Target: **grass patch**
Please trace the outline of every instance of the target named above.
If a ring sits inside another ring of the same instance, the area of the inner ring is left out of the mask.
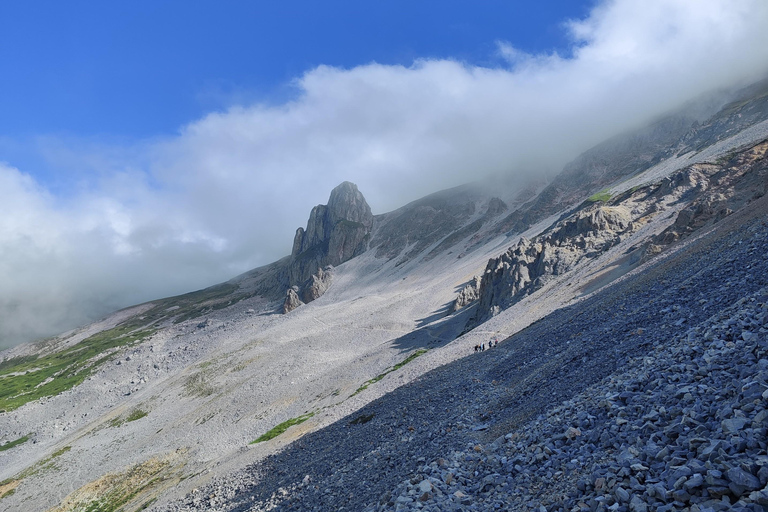
[[[429,349],[418,349],[402,361],[384,371],[383,373],[367,381],[354,392],[350,397],[354,396],[365,390],[369,385],[379,381],[389,374],[401,368],[418,357],[426,353]]]
[[[16,366],[31,362],[37,359],[37,356],[31,355],[27,355],[25,356],[19,356],[6,359],[0,362],[0,372],[5,373],[6,368],[12,368]]]
[[[612,195],[609,191],[604,190],[594,194],[587,199],[587,202],[591,203],[602,202],[606,202],[611,199]]]
[[[118,417],[113,419],[108,423],[112,427],[117,427],[121,426],[126,423],[138,420],[148,415],[148,412],[143,410],[139,408],[134,408],[128,415],[124,417]]]
[[[126,422],[130,422],[135,421],[144,417],[148,415],[148,412],[142,410],[137,408],[138,409],[135,409],[130,413],[126,419]]]
[[[184,396],[206,397],[213,394],[217,391],[210,383],[205,373],[206,372],[198,372],[187,377],[184,383]]]
[[[142,313],[128,320],[124,324],[135,328],[156,323],[164,320],[173,318],[173,323],[178,323],[207,314],[213,311],[225,308],[250,296],[242,293],[236,293],[239,288],[237,284],[225,283],[186,294],[152,301],[153,307]]]
[[[254,444],[270,440],[282,434],[292,426],[300,424],[314,416],[314,412],[311,412],[298,417],[293,418],[281,423],[273,428],[250,443],[248,444]]]
[[[29,440],[29,435],[25,435],[25,436],[0,446],[0,452],[8,450],[14,447],[22,444]]]
[[[114,328],[100,332],[72,346],[61,351],[41,356],[30,356],[10,359],[3,362],[3,366],[0,372],[0,412],[14,410],[31,401],[44,397],[55,396],[80,384],[110,358],[120,348],[137,343],[154,333],[154,329],[137,330],[127,325],[120,325]]]

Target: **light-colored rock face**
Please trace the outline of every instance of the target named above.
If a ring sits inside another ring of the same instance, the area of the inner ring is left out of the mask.
[[[456,312],[470,304],[478,299],[482,280],[482,276],[476,276],[471,280],[462,288],[452,306],[451,313]]]
[[[288,289],[282,310],[285,315],[298,307],[304,304],[299,298],[298,293],[298,287],[295,286]]]
[[[332,269],[334,268],[329,265],[324,269],[318,269],[317,273],[311,276],[307,284],[302,291],[302,296],[301,298],[304,303],[307,303],[317,299],[325,293],[329,287],[332,281]]]
[[[373,218],[371,210],[365,199],[358,189],[356,185],[350,182],[344,182],[332,190],[327,207],[331,225],[334,226],[342,221],[348,221],[362,224],[368,230],[372,228]]]
[[[548,278],[566,273],[572,269],[585,258],[591,258],[607,250],[620,241],[620,236],[633,230],[632,216],[627,208],[620,206],[605,206],[600,203],[579,211],[555,225],[553,230],[530,241],[522,237],[517,244],[500,256],[489,261],[476,294],[480,301],[475,321],[485,320],[500,309],[506,307],[543,286]],[[471,292],[462,290],[461,302],[470,298]]]

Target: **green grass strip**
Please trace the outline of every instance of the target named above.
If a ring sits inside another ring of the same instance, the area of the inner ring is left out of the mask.
[[[609,191],[604,190],[594,194],[587,199],[587,202],[593,203],[600,202],[606,202],[611,199],[612,195]]]
[[[0,446],[0,452],[8,450],[14,447],[22,444],[29,440],[29,435],[25,435],[25,436]]]
[[[367,381],[354,392],[350,397],[354,396],[365,390],[369,385],[379,381],[384,378],[388,374],[397,370],[401,368],[418,357],[426,353],[429,349],[418,349],[401,362],[388,369],[384,372],[373,378]]]
[[[313,411],[298,417],[293,418],[281,423],[250,443],[248,444],[254,444],[270,440],[280,435],[292,426],[300,424],[315,415]]]

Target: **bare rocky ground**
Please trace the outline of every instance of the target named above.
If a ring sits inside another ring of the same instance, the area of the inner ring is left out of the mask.
[[[768,457],[766,443],[768,391],[768,216],[768,199],[764,199],[718,225],[715,231],[690,242],[604,290],[554,313],[490,349],[428,372],[330,426],[302,437],[279,453],[229,477],[218,480],[163,510],[600,510],[764,510],[768,504]]]
[[[476,234],[467,231],[465,248],[440,251],[441,237],[420,248],[413,258],[387,258],[369,251],[337,267],[326,294],[286,315],[277,314],[282,302],[253,297],[175,324],[166,320],[144,341],[116,351],[100,369],[75,388],[0,414],[0,445],[28,436],[30,440],[0,452],[0,510],[107,510],[118,501],[125,510],[256,510],[276,507],[325,510],[379,508],[457,507],[483,509],[566,504],[554,482],[563,480],[563,493],[572,492],[571,467],[542,473],[538,484],[494,480],[493,492],[476,478],[497,474],[512,441],[496,442],[497,450],[486,454],[497,438],[516,433],[541,431],[541,443],[551,432],[529,421],[611,377],[636,366],[635,360],[688,335],[688,331],[762,287],[764,248],[738,257],[748,237],[740,244],[710,245],[760,223],[755,219],[728,220],[735,233],[685,243],[636,269],[621,263],[632,248],[669,228],[686,202],[672,202],[598,258],[587,259],[458,339],[472,308],[446,317],[457,291],[518,239],[502,235],[479,244]],[[121,321],[151,313],[152,304],[125,310],[101,322],[46,342],[66,348]],[[712,161],[767,135],[764,123],[735,134],[706,155]],[[421,481],[445,469],[440,460],[456,465],[463,497],[431,480],[429,491]],[[657,179],[698,160],[690,155],[666,160],[636,178],[641,183]],[[618,487],[638,495],[630,476],[607,468],[605,486],[624,507]],[[248,444],[278,424],[311,413],[315,415],[268,442]],[[474,355],[472,347],[497,335],[501,340],[522,330],[520,334],[490,351]],[[529,239],[553,224],[561,211],[522,233]],[[598,497],[594,479],[581,485],[585,503]],[[422,348],[429,351],[395,371],[388,371]],[[8,352],[5,357],[35,352],[40,346],[24,346]],[[747,465],[745,470],[760,481],[759,467]],[[580,417],[578,441],[589,438]],[[492,462],[470,470],[478,456]],[[613,184],[616,193],[638,183]],[[468,226],[484,215],[479,205]],[[536,475],[527,459],[517,465]],[[356,394],[362,384],[387,374]],[[599,288],[617,279],[606,291]]]

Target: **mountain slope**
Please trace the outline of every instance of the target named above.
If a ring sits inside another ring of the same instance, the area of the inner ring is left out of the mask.
[[[377,437],[361,438],[356,450],[368,449],[366,443],[400,443],[409,451],[420,421],[443,421],[443,409],[394,394],[369,421],[361,407],[436,368],[473,353],[472,347],[494,337],[505,338],[539,321],[526,332],[548,337],[551,325],[584,325],[588,337],[605,327],[630,351],[632,341],[619,318],[597,328],[601,299],[594,298],[595,321],[567,307],[631,271],[621,260],[634,251],[641,269],[656,268],[682,245],[675,239],[698,236],[716,220],[728,223],[763,200],[748,194],[753,186],[732,177],[747,176],[746,155],[768,136],[759,86],[753,95],[712,116],[697,128],[672,121],[625,146],[599,148],[580,162],[602,162],[581,177],[568,171],[543,190],[492,191],[478,183],[440,192],[383,215],[355,218],[326,219],[327,208],[317,208],[292,255],[215,287],[126,309],[98,323],[37,344],[19,347],[2,355],[0,434],[0,510],[45,510],[63,503],[66,511],[87,506],[138,509],[151,503],[156,510],[178,507],[170,503],[219,476],[256,464],[308,433],[352,432],[350,421],[360,418],[354,427],[373,428],[376,416],[401,415],[397,424],[385,423]],[[666,191],[655,213],[592,256],[499,309],[500,313],[462,335],[468,321],[480,308],[471,305],[451,315],[452,303],[461,288],[523,235],[531,241],[593,207],[582,203],[584,198],[604,190],[614,203],[602,207],[627,209],[635,222],[642,197],[650,202],[654,190]],[[499,379],[514,388],[520,379],[547,386],[533,394],[539,411],[596,382],[594,371],[615,369],[622,355],[603,343],[602,367],[591,367],[563,336],[542,355],[534,338],[524,338],[532,349],[526,367],[501,379],[503,367],[514,367],[515,352],[497,368]],[[488,352],[437,372],[449,379],[437,386],[456,401],[445,414],[455,415],[448,438],[457,435],[456,425],[483,426],[471,418],[475,400],[484,395],[487,382],[474,382],[486,370],[474,365],[502,353]],[[308,303],[286,314],[280,313],[297,256],[320,247],[310,277],[334,263],[330,285]],[[695,164],[712,170],[707,180],[735,214],[717,217],[718,203],[700,187],[690,194],[666,185],[668,177]],[[378,488],[393,492],[412,467],[409,462],[396,470],[370,452],[358,451],[374,469],[360,481],[380,481]],[[338,244],[345,256],[332,263],[327,258],[334,226],[339,225],[352,242]],[[279,466],[249,496],[265,499],[281,485]],[[557,377],[563,369],[575,372],[580,363],[589,367],[578,387]],[[419,450],[444,449],[433,435],[419,440]],[[643,146],[641,173],[624,159]],[[508,415],[515,411],[488,394],[486,402]],[[202,509],[212,505],[192,493],[186,503]],[[354,503],[369,506],[371,494],[360,489]],[[705,144],[694,152],[676,153],[687,144],[684,140]],[[687,321],[703,322],[705,312],[690,311]],[[303,470],[298,464],[290,469],[290,485]],[[677,298],[678,290],[662,288],[657,293]],[[661,311],[649,306],[641,314],[647,319]],[[412,406],[398,414],[398,396]],[[723,287],[722,295],[729,300],[739,291]],[[331,447],[326,453],[330,460],[344,454]],[[237,507],[217,497],[216,507]],[[350,192],[347,196],[360,206],[362,197]],[[328,499],[344,501],[333,489]],[[651,246],[669,246],[660,255]],[[408,416],[414,407],[426,416]],[[669,332],[683,332],[685,321]],[[764,163],[764,152],[751,161]],[[753,117],[738,125],[749,111]]]
[[[694,503],[726,509],[761,510],[768,494],[752,494],[752,478],[761,489],[766,483],[766,432],[765,369],[767,321],[768,261],[761,256],[768,248],[768,198],[763,198],[751,208],[720,224],[714,232],[650,264],[621,283],[556,312],[488,350],[440,367],[397,389],[325,429],[306,435],[282,451],[162,510],[411,510],[431,506],[441,510],[491,510],[495,508],[565,510],[598,497],[606,510],[612,503],[678,508]],[[696,458],[715,444],[727,449],[720,457]],[[749,441],[737,446],[731,430],[738,423]],[[697,471],[717,484],[695,483],[692,477]],[[691,484],[676,484],[682,474]],[[719,495],[704,493],[717,487]]]

